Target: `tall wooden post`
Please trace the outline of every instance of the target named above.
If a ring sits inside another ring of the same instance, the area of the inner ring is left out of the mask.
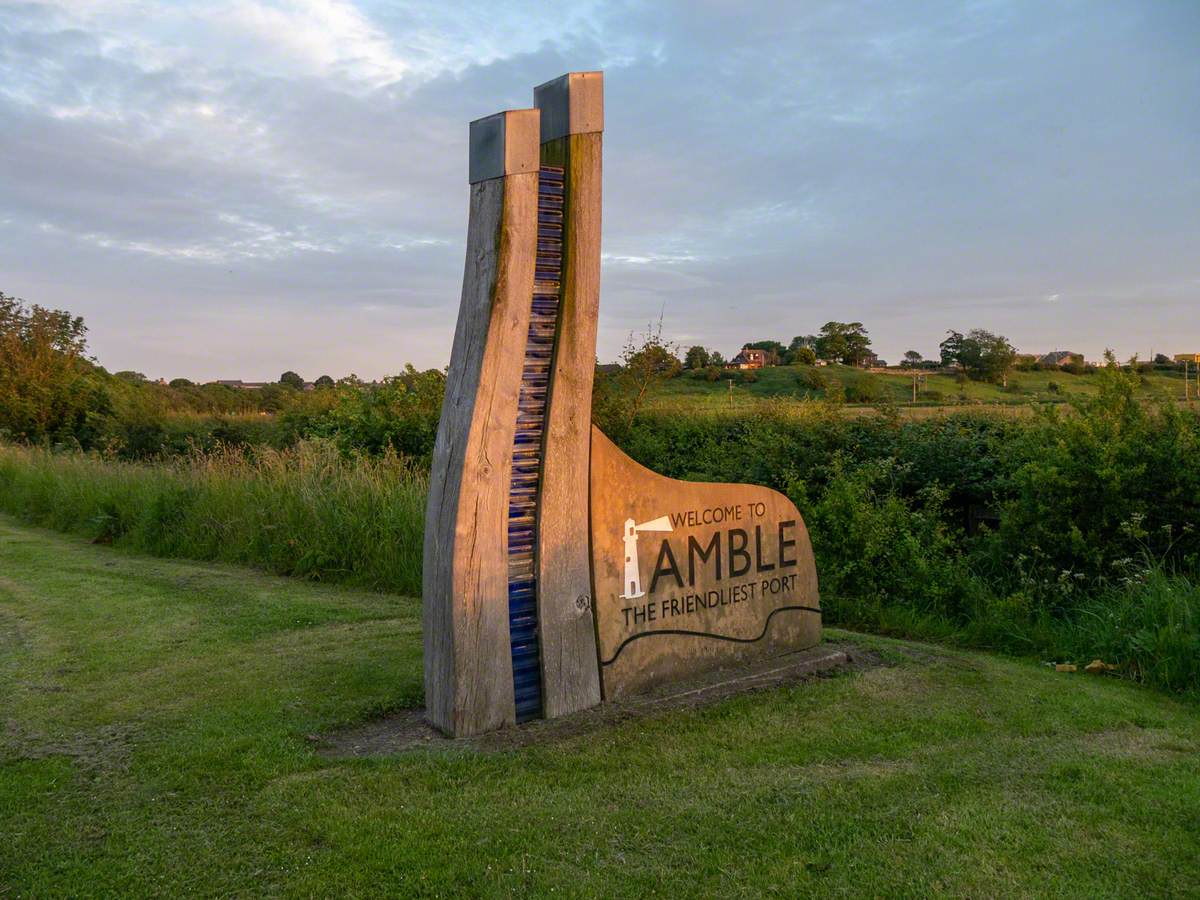
[[[591,410],[599,300],[603,107],[603,72],[573,72],[534,88],[535,105],[541,112],[541,164],[563,168],[565,187],[563,257],[558,329],[549,388],[538,531],[538,606],[542,661],[544,714],[551,718],[595,705],[601,700],[592,594],[588,507]]]
[[[537,109],[508,111],[470,123],[470,207],[464,280],[443,409],[433,456],[424,545],[423,601],[426,708],[431,723],[451,735],[470,735],[498,728],[515,721],[508,606],[508,506],[514,438],[535,270],[540,115]]]
[[[820,607],[812,550],[800,514],[786,497],[761,487],[678,482],[653,474],[622,453],[590,424],[599,297],[603,104],[602,72],[571,73],[534,89],[536,109],[511,111],[471,123],[471,202],[463,292],[431,474],[424,561],[425,680],[428,717],[452,735],[471,735],[540,716],[558,717],[635,690],[719,666],[810,647],[820,639]]]

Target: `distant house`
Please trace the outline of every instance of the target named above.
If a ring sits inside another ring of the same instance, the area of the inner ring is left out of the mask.
[[[1173,358],[1176,363],[1185,363],[1200,364],[1200,353],[1185,353],[1183,354],[1175,354]]]
[[[1048,367],[1052,366],[1061,367],[1075,363],[1081,364],[1085,361],[1083,355],[1070,351],[1056,350],[1039,358],[1038,362],[1041,366]]]
[[[880,359],[874,351],[866,350],[859,365],[864,368],[885,368],[888,363],[884,360]]]
[[[245,389],[258,390],[267,386],[268,382],[246,382],[238,379],[232,380],[218,380],[214,383],[224,386],[237,389]]]
[[[744,347],[726,366],[730,368],[749,369],[760,369],[766,365],[767,357],[767,352],[761,349],[748,347]]]

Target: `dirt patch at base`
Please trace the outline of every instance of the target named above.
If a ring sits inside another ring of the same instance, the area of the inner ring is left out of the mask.
[[[370,757],[425,750],[446,751],[501,752],[568,739],[629,721],[674,710],[703,707],[730,697],[886,665],[877,652],[849,642],[828,642],[811,649],[760,662],[752,667],[720,670],[647,693],[624,698],[555,719],[541,719],[470,738],[448,738],[427,723],[422,709],[405,710],[355,727],[308,738],[321,756],[338,759]]]

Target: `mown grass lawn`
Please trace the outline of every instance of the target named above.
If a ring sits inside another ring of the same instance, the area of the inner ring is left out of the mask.
[[[1114,679],[1057,674],[1031,663],[840,634],[877,648],[889,665],[618,724],[611,729],[501,753],[422,751],[375,759],[331,760],[316,754],[306,736],[421,703],[419,603],[412,599],[323,587],[227,567],[135,557],[0,520],[0,895],[348,894],[722,896],[777,894],[1151,896],[1194,894],[1200,872],[1200,709]]]

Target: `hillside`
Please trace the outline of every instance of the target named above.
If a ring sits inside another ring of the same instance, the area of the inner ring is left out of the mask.
[[[138,557],[0,521],[0,694],[5,704],[0,740],[0,895],[382,894],[642,896],[652,892],[712,896],[814,893],[829,895],[1161,895],[1189,893],[1200,865],[1200,712],[1193,706],[1117,680],[1060,674],[1033,663],[840,633],[876,662],[855,672],[660,714],[496,753],[434,748],[378,758],[329,759],[316,752],[313,736],[421,704],[419,601],[274,578],[237,568]]]
[[[896,369],[874,372],[839,365],[818,367],[802,366],[769,367],[753,372],[756,380],[747,384],[739,373],[725,373],[716,381],[708,381],[686,372],[662,384],[650,406],[670,406],[678,402],[707,407],[726,407],[746,402],[765,398],[824,399],[834,394],[852,403],[891,402],[904,405],[913,403],[913,374]],[[924,373],[924,383],[919,386],[917,405],[925,406],[996,404],[1026,404],[1032,401],[1056,403],[1096,394],[1097,388],[1095,375],[1048,371],[1015,371],[1009,377],[1008,386],[974,381],[958,382],[953,375],[934,372]],[[1184,399],[1183,374],[1169,371],[1155,371],[1141,375],[1138,396],[1144,399],[1169,398]],[[731,390],[728,379],[735,381]]]

